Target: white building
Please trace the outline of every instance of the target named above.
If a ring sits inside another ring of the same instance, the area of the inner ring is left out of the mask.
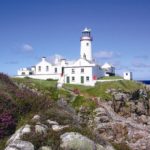
[[[123,73],[123,76],[125,80],[132,80],[132,72],[127,71]]]
[[[23,68],[19,70],[18,71],[18,77],[28,77],[38,79],[54,79],[58,80],[58,83],[64,84],[62,83],[79,84],[93,86],[95,85],[97,79],[103,77],[103,76],[114,75],[115,73],[115,68],[112,66],[108,64],[104,64],[102,67],[94,62],[93,60],[94,60],[92,56],[92,43],[91,30],[86,28],[82,31],[82,35],[80,39],[80,57],[77,61],[71,62],[64,59],[56,59],[54,64],[51,63],[47,61],[45,57],[43,57],[41,61],[34,67],[28,68]]]
[[[114,68],[111,64],[105,63],[106,64],[102,65],[102,69],[104,70],[104,76],[114,76],[115,74],[115,66]]]

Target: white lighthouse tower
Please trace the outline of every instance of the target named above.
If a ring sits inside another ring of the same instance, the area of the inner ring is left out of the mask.
[[[80,41],[81,45],[80,50],[80,57],[88,60],[91,61],[93,60],[92,55],[92,44],[91,46],[92,39],[91,34],[91,30],[87,28],[86,28],[82,31],[82,35]]]

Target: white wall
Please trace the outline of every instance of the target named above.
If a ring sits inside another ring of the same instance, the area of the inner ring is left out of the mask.
[[[29,75],[30,72],[31,71],[26,68],[22,68],[18,70],[17,73],[19,75]]]
[[[127,80],[132,80],[132,72],[124,72],[123,75],[124,79]]]
[[[70,80],[70,84],[78,84],[89,85],[93,86],[92,70],[92,67],[72,67],[68,68],[65,68],[64,71],[64,82],[67,83],[67,78],[68,76]],[[84,83],[81,83],[81,77],[82,75],[84,79]],[[81,69],[84,69],[84,72],[82,73],[81,74]],[[75,80],[73,81],[72,82],[72,77],[75,77]],[[72,70],[73,68],[75,72],[73,73],[72,74]],[[89,80],[86,79],[89,77]]]
[[[84,53],[86,55],[86,59],[92,61],[92,50],[91,41],[89,40],[83,40],[81,41],[80,54],[81,58],[84,58]]]
[[[42,61],[36,65],[36,69],[35,74],[38,75],[51,75],[49,74],[56,75],[60,75],[61,73],[61,69],[63,68],[59,65],[53,65],[44,60]],[[41,67],[41,70],[39,70],[39,67]],[[46,69],[48,66],[48,70]]]
[[[27,77],[35,79],[43,79],[41,80],[51,79],[58,80],[60,77],[60,75],[48,74],[50,75],[20,75],[15,77],[19,77],[22,78]]]

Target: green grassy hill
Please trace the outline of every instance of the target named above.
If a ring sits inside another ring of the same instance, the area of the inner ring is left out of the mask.
[[[138,89],[143,88],[143,85],[140,83],[138,83],[134,81],[120,80],[122,81],[117,81],[105,82],[97,83],[94,87],[90,87],[78,85],[72,85],[66,84],[65,87],[66,88],[73,91],[74,89],[78,89],[79,93],[87,97],[99,97],[104,100],[111,100],[111,98],[112,98],[110,94],[109,94],[105,92],[109,89],[114,89],[124,92],[130,92],[128,93],[136,91]]]

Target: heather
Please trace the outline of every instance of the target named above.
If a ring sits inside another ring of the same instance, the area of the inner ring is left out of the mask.
[[[1,139],[11,134],[15,131],[16,127],[20,121],[25,120],[31,115],[28,114],[31,114],[46,110],[48,108],[52,105],[52,103],[46,96],[42,95],[35,91],[33,91],[26,87],[22,87],[20,88],[6,75],[2,73],[0,73],[0,139]]]

